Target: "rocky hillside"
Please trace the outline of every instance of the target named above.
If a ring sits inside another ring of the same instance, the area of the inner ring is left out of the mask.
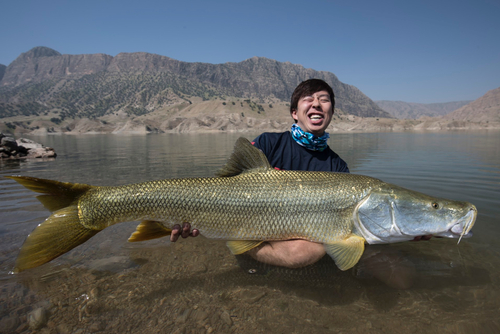
[[[443,116],[471,102],[472,101],[462,101],[442,103],[432,103],[430,104],[414,103],[399,101],[390,101],[382,100],[380,101],[375,101],[376,104],[393,116],[399,119],[417,119],[424,116],[431,117],[436,117]]]
[[[398,102],[394,105],[386,104],[381,108],[355,87],[341,82],[334,74],[305,68],[299,65],[256,57],[237,63],[213,64],[184,62],[158,55],[145,53],[121,53],[114,57],[105,54],[65,55],[46,47],[36,47],[20,56],[7,67],[0,65],[0,132],[37,134],[52,133],[80,134],[85,133],[127,133],[241,131],[282,131],[290,128],[289,100],[293,90],[298,83],[309,78],[321,78],[331,84],[336,94],[335,116],[328,131],[386,131],[500,128],[498,113],[498,95],[487,93],[493,96],[480,103],[476,101],[457,110],[462,112],[448,119],[423,117],[417,121],[396,119],[383,109],[400,110],[398,117],[418,118],[420,114],[427,115],[443,114],[467,102],[423,105]]]
[[[1,81],[2,80],[5,73],[6,67],[5,65],[0,64],[0,83]]]
[[[94,118],[119,112],[137,116],[144,115],[168,107],[185,103],[191,104],[198,97],[204,101],[231,98],[249,99],[253,102],[262,105],[268,101],[288,102],[294,88],[302,81],[313,77],[323,79],[332,85],[337,96],[336,107],[346,113],[359,116],[384,117],[392,117],[355,87],[341,82],[334,74],[305,68],[299,65],[262,58],[254,57],[238,63],[215,64],[183,62],[163,56],[145,53],[121,53],[114,57],[103,54],[77,55],[63,55],[56,51],[45,47],[37,47],[22,54],[5,69],[5,73],[0,83],[0,117],[42,115],[56,112],[62,120],[69,118]]]
[[[460,108],[445,116],[444,118],[448,120],[468,121],[475,122],[500,122],[500,87],[489,91],[484,95],[476,100]]]

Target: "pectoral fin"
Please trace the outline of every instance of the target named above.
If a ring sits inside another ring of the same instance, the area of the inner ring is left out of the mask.
[[[364,247],[365,239],[356,235],[352,234],[343,240],[328,244],[324,244],[325,249],[327,253],[331,256],[340,270],[344,271],[349,269],[353,267],[359,260],[364,251]]]
[[[162,223],[155,221],[145,220],[140,223],[137,227],[135,232],[129,237],[128,241],[133,242],[144,241],[158,238],[170,235],[172,230],[166,227]]]
[[[245,240],[239,240],[237,241],[227,241],[226,245],[234,255],[238,255],[250,250],[258,246],[263,242],[262,240],[258,241],[250,240],[251,241]]]

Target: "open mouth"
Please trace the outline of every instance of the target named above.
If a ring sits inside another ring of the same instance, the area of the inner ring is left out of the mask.
[[[323,115],[315,114],[313,114],[309,116],[309,118],[313,124],[320,123],[322,122],[324,118]]]
[[[458,237],[459,239],[458,243],[459,243],[461,238],[466,238],[471,237],[473,233],[470,231],[466,231],[467,229],[468,224],[470,224],[470,220],[463,228],[460,223],[453,226],[450,230],[450,231],[455,238]]]

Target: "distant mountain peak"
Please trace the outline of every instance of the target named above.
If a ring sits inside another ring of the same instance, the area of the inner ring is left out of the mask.
[[[60,55],[62,54],[57,51],[47,47],[41,46],[37,46],[24,53],[20,54],[11,64],[20,64],[29,62],[33,62],[34,60],[46,57],[62,56]]]
[[[500,87],[489,91],[481,97],[462,107],[450,113],[445,116],[446,119],[477,122],[482,121],[500,121]]]
[[[49,57],[54,56],[59,56],[62,54],[57,51],[53,49],[47,47],[41,46],[37,46],[26,52],[20,55],[20,57],[29,58]]]

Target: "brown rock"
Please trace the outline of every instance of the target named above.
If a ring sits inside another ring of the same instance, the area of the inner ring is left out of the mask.
[[[47,310],[41,307],[36,309],[28,314],[28,322],[30,329],[35,330],[37,330],[43,327],[47,324],[48,317],[47,312]]]
[[[20,324],[20,319],[16,316],[9,316],[2,318],[0,321],[0,332],[3,332],[8,333],[13,332],[17,329]]]
[[[57,155],[54,150],[54,149],[46,147],[45,148],[41,148],[29,149],[27,157],[30,158],[55,158]]]
[[[233,324],[231,317],[227,311],[224,311],[221,315],[220,317],[223,323],[227,324],[228,326],[232,326],[232,322]]]

